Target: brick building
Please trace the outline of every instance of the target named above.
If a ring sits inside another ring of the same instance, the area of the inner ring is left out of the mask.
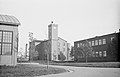
[[[101,36],[98,36],[96,37],[83,40],[77,41],[74,42],[74,47],[75,51],[74,53],[77,55],[78,54],[78,56],[74,56],[76,61],[85,62],[85,57],[81,50],[79,48],[80,46],[84,46],[84,42],[87,41],[92,48],[92,54],[88,54],[88,61],[91,62],[107,62],[105,61],[109,62],[113,62],[120,61],[119,58],[120,60],[120,52],[118,48],[119,44],[118,46],[119,43],[118,43],[120,39],[119,34],[120,36],[120,32],[116,33],[114,33]],[[78,53],[80,54],[77,53],[75,52],[80,52]]]

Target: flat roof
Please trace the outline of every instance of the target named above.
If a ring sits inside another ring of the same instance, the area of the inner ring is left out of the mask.
[[[4,24],[13,25],[20,25],[20,23],[18,19],[16,17],[7,15],[1,15],[0,13],[0,24]]]
[[[81,40],[75,41],[73,42],[76,43],[82,41],[93,39],[98,38],[100,38],[111,35],[118,34],[120,32],[116,33],[113,33],[104,35],[98,36],[97,36],[90,38]]]

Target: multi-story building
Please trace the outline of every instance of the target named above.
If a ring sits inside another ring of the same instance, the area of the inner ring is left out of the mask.
[[[51,60],[56,61],[60,61],[63,60],[61,61],[65,60],[63,61],[67,60],[67,54],[68,56],[67,49],[67,41],[59,37],[58,36],[58,25],[56,24],[51,23],[48,27],[48,39],[51,43],[50,42],[51,46],[51,49],[50,47],[51,51]],[[66,57],[63,59],[59,57],[61,57]]]
[[[30,44],[30,48],[29,46],[30,50],[29,48],[30,59],[33,59],[34,55],[32,54],[36,54],[36,51],[38,55],[36,57],[40,60],[46,60],[49,53],[49,60],[56,61],[67,61],[68,60],[68,56],[69,52],[68,54],[68,48],[67,41],[59,37],[58,36],[58,25],[57,24],[53,24],[53,22],[49,25],[48,26],[48,40],[40,41],[36,46],[33,40],[32,44],[31,42]]]
[[[0,15],[0,65],[11,65],[15,66],[17,64],[17,60],[18,46],[18,27],[20,24],[20,23],[17,18],[13,17],[15,16],[4,15]]]
[[[76,58],[74,59],[82,62],[85,61],[85,57],[83,53],[84,52],[80,50],[81,45],[82,46],[85,46],[85,44],[83,43],[88,42],[90,46],[92,49],[92,54],[88,54],[88,61],[96,61],[94,62],[99,61],[103,61],[101,62],[106,61],[120,61],[119,58],[120,60],[120,54],[118,46],[119,46],[118,43],[120,39],[119,34],[120,36],[120,32],[116,33],[114,33],[106,35],[100,36],[96,36],[96,37],[83,40],[77,41],[74,42],[74,47],[76,56],[73,56]],[[79,55],[78,53],[79,51]]]

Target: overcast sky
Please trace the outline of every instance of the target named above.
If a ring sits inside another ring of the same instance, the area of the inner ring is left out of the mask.
[[[38,40],[42,40],[46,38],[46,34],[48,34],[48,25],[52,22],[50,21],[54,21],[55,24],[58,24],[59,33],[59,37],[60,37],[66,40],[70,43],[73,44],[75,40],[76,41],[93,37],[98,36],[99,36],[116,32],[118,32],[118,29],[120,29],[120,10],[119,12],[120,6],[119,5],[120,0],[0,0],[0,14],[8,15],[12,15],[16,17],[20,22],[21,24],[21,26],[19,26],[19,30],[20,36],[19,35],[20,40],[19,43],[19,47],[20,47],[24,48],[26,43],[28,43],[28,34],[29,32],[33,32],[34,33],[34,37],[38,39]]]

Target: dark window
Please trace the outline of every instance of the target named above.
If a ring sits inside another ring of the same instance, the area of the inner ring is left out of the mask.
[[[11,55],[12,51],[12,46],[13,32],[11,31],[0,31],[0,54],[3,55]]]

